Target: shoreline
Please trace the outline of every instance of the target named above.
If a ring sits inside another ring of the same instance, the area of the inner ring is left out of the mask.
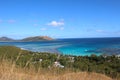
[[[31,42],[32,41],[28,42],[29,41],[25,42],[6,42],[6,41],[4,42],[0,42],[1,47],[2,46],[6,45],[7,47],[7,45],[10,46],[15,46],[21,48],[21,49],[30,51],[35,52],[39,52],[54,53],[66,55],[81,56],[89,56],[93,54],[98,55],[119,55],[120,53],[120,51],[119,44],[115,42],[114,44],[107,43],[106,42],[106,39],[105,41],[103,40],[104,41],[99,40],[101,41],[97,40],[95,44],[93,39],[93,41],[89,40],[91,41],[84,41],[80,39],[81,40],[72,41],[74,40],[70,41],[72,40],[59,41],[59,40],[54,42],[53,40],[53,42],[49,41],[51,42],[47,41]],[[104,43],[106,43],[107,44],[106,45],[104,44],[103,46],[103,42]],[[102,42],[102,44],[101,46],[101,43],[98,42]],[[75,42],[78,41],[77,43]],[[84,42],[81,42],[82,41]],[[111,45],[108,45],[109,44]]]
[[[79,55],[69,54],[65,54],[59,51],[57,47],[54,51],[52,50],[51,52],[50,50],[46,51],[45,50],[41,51],[36,51],[28,49],[22,48],[24,47],[14,46],[12,44],[12,48],[13,47],[16,47],[22,50],[24,50],[32,52],[42,53],[46,53],[55,54],[64,55],[77,56],[89,56],[94,55],[99,56],[103,55],[101,56],[111,56],[115,55],[116,57],[120,57],[120,54],[107,54],[101,53],[97,54],[95,53],[86,55],[82,54],[84,55],[81,55],[77,54]],[[4,45],[0,45],[1,47],[4,46],[11,46],[11,45]],[[80,52],[80,54],[81,54],[81,53]]]
[[[92,56],[90,55],[102,56],[106,57],[107,56],[111,56],[115,55],[116,57],[120,57],[120,54],[103,54],[105,53],[93,54],[95,53],[88,55],[90,54],[86,55],[75,55],[69,54],[65,54],[61,52],[59,52],[56,48],[57,52],[45,51],[34,51],[27,49],[18,47],[22,50],[25,50],[33,52],[42,53],[46,53],[55,54],[64,55],[77,56]],[[16,47],[16,46],[15,45],[15,47]]]

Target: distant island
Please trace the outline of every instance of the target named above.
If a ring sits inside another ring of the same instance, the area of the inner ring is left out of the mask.
[[[0,37],[0,41],[14,41],[16,40],[6,37]]]
[[[53,38],[46,36],[36,36],[32,37],[27,37],[23,39],[17,40],[11,38],[5,37],[0,37],[0,42],[7,42],[20,41],[24,42],[25,40],[25,42],[30,41],[44,41],[55,40]]]

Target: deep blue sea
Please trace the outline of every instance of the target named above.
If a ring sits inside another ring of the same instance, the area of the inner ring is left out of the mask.
[[[75,55],[80,56],[78,55],[82,56],[94,54],[98,55],[103,54],[110,54],[108,55],[115,54],[120,54],[120,38],[74,38],[74,39],[72,38],[70,39],[59,39],[51,41],[47,41],[31,42],[0,42],[0,45],[8,45],[20,47],[20,48],[32,51],[39,52],[48,52],[57,53],[69,55]]]

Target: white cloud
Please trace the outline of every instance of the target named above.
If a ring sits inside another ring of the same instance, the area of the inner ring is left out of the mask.
[[[55,21],[52,21],[46,25],[57,27],[59,26],[63,26],[64,25],[64,21],[57,21],[59,22]]]
[[[47,30],[47,28],[42,28],[39,30],[43,31]]]

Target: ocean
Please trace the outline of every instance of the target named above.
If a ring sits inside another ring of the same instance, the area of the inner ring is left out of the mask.
[[[72,38],[68,39],[58,39],[51,41],[47,41],[31,42],[0,42],[0,45],[5,45],[20,47],[22,49],[28,50],[36,52],[45,52],[58,53],[66,55],[70,55],[83,56],[88,55],[88,56],[92,54],[100,55],[102,54],[111,55],[116,54],[114,55],[119,55],[120,53],[120,38]]]

